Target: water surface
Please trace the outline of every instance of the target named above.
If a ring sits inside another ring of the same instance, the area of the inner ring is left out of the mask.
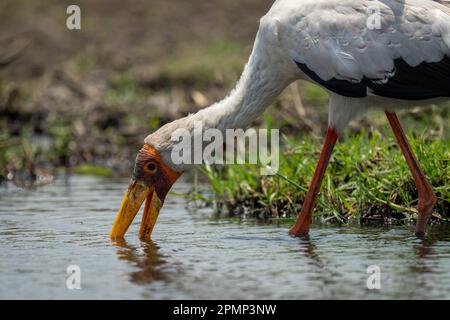
[[[287,225],[265,224],[249,220],[217,218],[210,209],[187,210],[185,201],[182,197],[169,196],[161,213],[151,242],[138,241],[139,216],[130,228],[125,242],[111,244],[108,234],[128,181],[79,176],[73,176],[66,179],[57,179],[53,184],[30,191],[11,187],[0,189],[0,298],[17,299],[206,299],[397,299],[402,298],[425,299],[450,299],[450,228],[433,228],[427,241],[416,239],[411,228],[368,228],[313,226],[309,239],[297,239],[287,236]],[[81,290],[66,289],[66,267],[77,264],[81,270]],[[377,265],[381,271],[381,290],[367,289],[367,267]],[[177,192],[186,192],[192,187],[181,180],[173,190]]]

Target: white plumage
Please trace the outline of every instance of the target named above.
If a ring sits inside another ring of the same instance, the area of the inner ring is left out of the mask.
[[[375,84],[386,85],[396,73],[394,61],[401,58],[411,67],[416,67],[423,63],[437,63],[450,54],[450,9],[434,1],[428,0],[386,0],[382,1],[366,0],[278,0],[262,20],[258,37],[272,52],[284,52],[277,58],[303,63],[325,82],[332,79],[345,80],[351,83],[360,83],[364,78],[369,79]],[[381,98],[368,89],[366,99],[354,99],[330,92],[330,122],[340,133],[350,120],[362,114],[369,107],[397,108],[417,103],[394,101],[388,97]],[[293,70],[297,71],[299,79],[312,80],[292,65]]]
[[[393,69],[395,59],[402,58],[411,66],[416,66],[423,62],[437,62],[449,54],[450,40],[450,11],[445,7],[430,0],[388,1],[341,0],[337,1],[319,0],[283,0],[277,2],[267,16],[284,22],[285,30],[281,38],[291,58],[304,63],[324,80],[335,78],[349,80],[360,80],[364,77],[383,80]],[[379,26],[370,24],[379,18]]]

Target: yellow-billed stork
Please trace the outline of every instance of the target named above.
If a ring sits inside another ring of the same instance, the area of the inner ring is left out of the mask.
[[[123,200],[110,234],[111,238],[123,238],[128,228],[142,204],[146,200],[140,231],[141,238],[149,239],[156,221],[159,211],[170,188],[180,175],[189,168],[188,164],[174,164],[170,156],[174,146],[170,136],[176,129],[183,128],[193,131],[194,122],[201,121],[205,128],[214,128],[224,131],[230,128],[243,128],[263,113],[286,86],[298,79],[314,82],[326,89],[329,94],[329,124],[323,149],[307,195],[297,220],[288,233],[295,236],[308,234],[316,197],[334,146],[338,138],[350,120],[357,119],[370,108],[377,108],[384,111],[410,169],[418,191],[418,217],[416,225],[416,235],[421,236],[425,234],[427,224],[436,202],[436,197],[409,144],[395,112],[399,108],[428,103],[434,99],[450,97],[450,8],[445,1],[419,0],[278,0],[261,20],[251,56],[235,89],[223,100],[194,114],[165,125],[145,139],[143,148],[138,153],[132,180]]]

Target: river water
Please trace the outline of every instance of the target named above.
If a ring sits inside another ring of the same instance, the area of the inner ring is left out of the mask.
[[[274,223],[259,223],[250,219],[219,218],[209,209],[187,210],[185,198],[169,195],[155,229],[152,242],[138,241],[139,215],[130,228],[125,242],[111,244],[108,234],[128,181],[81,176],[56,179],[52,184],[31,191],[9,187],[0,189],[0,299],[7,299],[278,299],[415,299],[450,299],[450,227],[432,228],[427,241],[416,239],[410,227],[380,228],[313,226],[309,239],[290,238],[287,234],[288,225],[278,225]],[[79,267],[81,289],[67,289],[67,268],[73,264]],[[187,192],[191,184],[181,181],[173,187],[176,192]],[[368,289],[367,279],[372,288],[380,284],[380,289]],[[368,272],[379,270],[379,276]]]

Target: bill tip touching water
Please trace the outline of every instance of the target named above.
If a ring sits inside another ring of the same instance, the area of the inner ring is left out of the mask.
[[[137,155],[132,179],[124,196],[112,228],[110,235],[111,239],[122,239],[145,200],[145,204],[139,234],[140,238],[144,240],[149,240],[165,198],[173,184],[181,174],[175,171],[165,164],[162,160],[159,152],[149,145],[145,144]]]
[[[234,90],[223,100],[194,114],[167,124],[146,138],[144,147],[138,153],[132,180],[123,200],[111,233],[111,238],[122,238],[145,200],[143,219],[141,225],[140,238],[149,239],[167,193],[181,173],[189,168],[189,163],[175,164],[171,157],[176,144],[171,135],[179,129],[184,129],[195,135],[194,124],[201,121],[205,129],[214,128],[223,133],[227,130],[246,127],[267,108],[284,89],[295,80],[302,79],[322,86],[329,93],[329,122],[323,149],[307,194],[296,222],[289,231],[290,236],[308,235],[317,196],[335,144],[350,121],[356,120],[368,110],[372,108],[384,111],[400,148],[411,172],[418,194],[418,213],[415,232],[418,237],[424,236],[437,199],[408,141],[395,112],[399,109],[425,104],[436,99],[450,97],[450,41],[447,33],[450,28],[450,7],[435,1],[346,1],[306,1],[278,0],[261,20],[252,53],[240,79]],[[379,27],[367,26],[367,12],[376,2],[382,7]],[[410,36],[410,30],[417,30],[414,37]]]

